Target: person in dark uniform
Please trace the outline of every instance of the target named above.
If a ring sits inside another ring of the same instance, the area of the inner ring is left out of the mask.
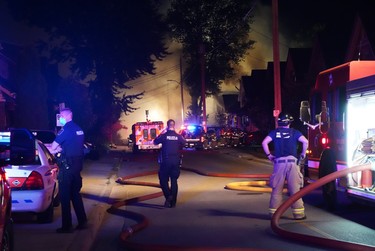
[[[76,123],[72,121],[73,114],[69,108],[65,108],[60,111],[60,116],[59,120],[63,127],[58,134],[52,144],[52,153],[59,153],[66,158],[66,164],[59,166],[59,173],[58,177],[62,216],[62,227],[55,230],[59,233],[68,233],[73,232],[71,208],[70,204],[72,201],[73,208],[74,208],[78,223],[77,229],[83,229],[87,227],[87,218],[82,198],[80,192],[82,185],[82,178],[80,173],[83,167],[84,133],[80,127]]]
[[[164,206],[170,208],[175,207],[177,199],[178,189],[178,185],[177,181],[180,175],[180,167],[181,155],[180,150],[186,142],[183,136],[175,132],[175,121],[171,119],[167,121],[167,130],[161,133],[158,137],[153,140],[155,145],[162,143],[162,147],[159,159],[160,167],[158,174],[159,176],[159,180],[162,191],[165,198],[165,202]],[[169,188],[169,179],[172,185]]]
[[[272,189],[269,207],[269,213],[271,217],[282,203],[283,191],[285,180],[287,181],[288,192],[290,196],[298,192],[303,185],[303,176],[298,165],[298,159],[304,159],[308,145],[308,141],[304,135],[299,131],[290,127],[291,122],[293,121],[293,117],[286,113],[281,113],[278,118],[278,128],[270,132],[264,139],[262,143],[263,149],[269,160],[273,162],[274,167],[273,172],[270,178],[270,185]],[[304,206],[302,197],[292,204],[292,212],[295,220],[300,220],[306,219]],[[297,147],[299,142],[302,143],[302,150],[299,156],[297,152]],[[274,152],[272,155],[268,145],[273,141],[274,145]]]

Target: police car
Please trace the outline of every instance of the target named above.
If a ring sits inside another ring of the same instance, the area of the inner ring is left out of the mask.
[[[185,125],[187,126],[183,126],[179,132],[179,134],[183,136],[185,138],[186,142],[184,148],[194,148],[198,150],[207,149],[208,145],[208,142],[206,138],[204,129],[202,126],[198,125]]]
[[[31,212],[36,213],[38,223],[47,223],[53,221],[54,207],[59,205],[58,188],[57,178],[58,172],[58,167],[56,163],[55,158],[48,150],[46,146],[40,141],[36,139],[32,132],[26,129],[13,129],[8,132],[0,132],[4,137],[8,136],[8,140],[3,140],[8,142],[12,141],[12,144],[8,144],[10,147],[10,164],[5,167],[7,178],[11,187],[12,201],[12,212]]]

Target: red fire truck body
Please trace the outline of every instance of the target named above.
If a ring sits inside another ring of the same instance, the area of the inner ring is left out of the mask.
[[[311,93],[308,105],[309,113],[311,117],[309,121],[304,121],[308,126],[308,134],[309,146],[307,154],[307,164],[306,175],[313,180],[321,177],[338,170],[349,167],[353,164],[353,154],[355,154],[357,145],[370,136],[368,132],[373,130],[375,131],[375,120],[369,120],[361,111],[375,110],[375,103],[362,101],[359,99],[365,95],[369,96],[371,91],[375,101],[375,61],[352,61],[333,68],[320,72],[317,77],[315,86]],[[365,175],[361,174],[353,174],[336,181],[335,188],[339,190],[347,191],[349,194],[375,201],[375,192],[370,192],[364,188],[372,185],[371,172]],[[352,101],[353,97],[358,99],[354,102]],[[354,108],[350,108],[350,104],[354,104]],[[367,182],[363,182],[366,175]],[[332,190],[332,187],[327,189]],[[372,81],[368,80],[370,77]]]

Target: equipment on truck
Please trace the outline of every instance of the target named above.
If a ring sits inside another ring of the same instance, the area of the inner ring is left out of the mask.
[[[311,180],[325,176],[338,170],[351,167],[361,162],[372,161],[373,157],[372,144],[375,138],[375,117],[371,115],[375,109],[375,61],[352,61],[333,68],[320,72],[310,96],[310,101],[302,101],[300,109],[300,119],[308,128],[309,149],[308,147],[305,175]],[[370,170],[351,174],[345,177],[327,184],[323,186],[323,196],[328,207],[334,209],[336,202],[337,190],[344,191],[353,198],[375,202],[375,192],[371,188],[374,183],[374,175]]]

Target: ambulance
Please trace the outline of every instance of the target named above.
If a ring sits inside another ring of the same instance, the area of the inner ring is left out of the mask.
[[[132,132],[133,148],[133,152],[143,151],[150,150],[157,150],[161,149],[161,144],[155,145],[154,145],[153,141],[161,132],[164,128],[164,123],[161,121],[148,121],[148,120],[144,122],[138,122],[132,125]]]

